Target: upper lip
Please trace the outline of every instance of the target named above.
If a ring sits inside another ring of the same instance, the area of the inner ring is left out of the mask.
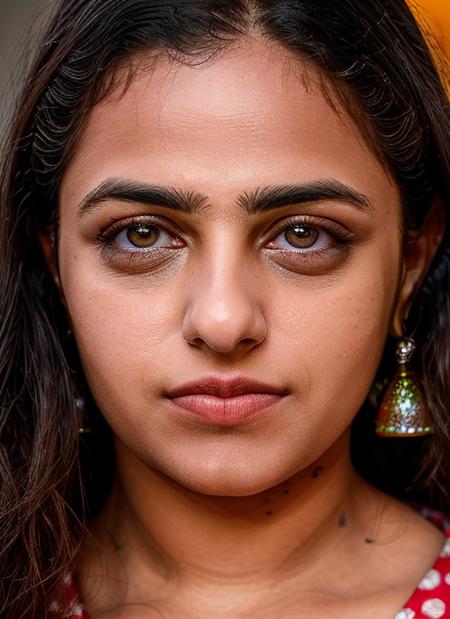
[[[170,398],[199,394],[209,394],[224,398],[236,396],[249,393],[265,393],[283,395],[287,394],[286,390],[266,383],[242,376],[237,376],[230,379],[225,379],[218,376],[207,376],[191,382],[185,383],[167,392],[167,396]]]

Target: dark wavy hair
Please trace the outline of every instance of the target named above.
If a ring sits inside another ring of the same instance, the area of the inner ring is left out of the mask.
[[[52,229],[58,237],[58,188],[91,108],[116,87],[115,71],[139,51],[151,50],[185,63],[205,62],[239,39],[250,35],[277,42],[317,69],[325,94],[337,95],[359,127],[369,146],[398,183],[403,203],[405,230],[420,227],[437,195],[450,208],[450,117],[443,79],[423,35],[404,0],[176,0],[60,0],[41,38],[16,107],[4,151],[0,180],[0,471],[1,475],[0,518],[0,614],[14,619],[46,617],[50,598],[66,572],[73,569],[88,517],[98,510],[107,494],[114,465],[110,434],[91,396],[80,366],[75,344],[67,333],[70,323],[39,248],[38,231]],[[402,497],[425,459],[424,478],[431,502],[446,501],[450,478],[450,441],[448,420],[450,404],[450,238],[448,229],[409,318],[420,348],[420,365],[435,432],[431,438],[400,441],[401,447],[391,447],[393,440],[380,444],[373,437],[373,412],[365,405],[354,422],[353,455],[357,468],[374,483]],[[388,339],[380,376],[391,373],[391,345]],[[78,428],[85,413],[94,431],[89,435],[79,435]],[[86,412],[76,405],[83,393]],[[128,83],[134,78],[131,63]]]

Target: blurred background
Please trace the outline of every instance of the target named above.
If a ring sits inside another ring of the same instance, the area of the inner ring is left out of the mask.
[[[21,79],[21,70],[32,46],[30,42],[35,39],[40,27],[50,12],[55,0],[0,0],[0,134],[2,133],[17,89],[20,85]],[[425,21],[450,54],[450,0],[409,0],[412,6],[419,16],[420,21]]]
[[[12,103],[15,93],[21,82],[20,67],[26,64],[27,52],[30,48],[32,40],[35,40],[41,26],[50,12],[54,4],[54,0],[0,0],[0,131],[2,131]]]

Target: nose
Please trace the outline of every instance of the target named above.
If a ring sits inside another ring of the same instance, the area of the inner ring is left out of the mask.
[[[262,307],[261,288],[253,276],[253,284],[251,273],[246,273],[236,259],[233,265],[228,264],[216,267],[210,263],[208,269],[196,274],[183,320],[183,337],[189,344],[223,354],[229,354],[237,350],[246,351],[260,344],[266,338],[267,326]]]

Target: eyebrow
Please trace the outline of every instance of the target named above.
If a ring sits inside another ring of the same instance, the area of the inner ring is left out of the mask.
[[[102,182],[94,189],[85,196],[79,205],[78,210],[79,217],[98,208],[105,202],[111,200],[157,206],[166,208],[186,214],[197,214],[210,207],[210,199],[206,195],[193,191],[187,191],[171,186],[164,186],[148,184],[138,181],[120,178],[109,178]],[[349,186],[333,179],[323,179],[301,184],[261,187],[249,192],[245,191],[237,198],[236,202],[249,216],[291,205],[327,201],[337,201],[344,202],[362,211],[369,211],[374,209],[373,205],[368,197]]]

